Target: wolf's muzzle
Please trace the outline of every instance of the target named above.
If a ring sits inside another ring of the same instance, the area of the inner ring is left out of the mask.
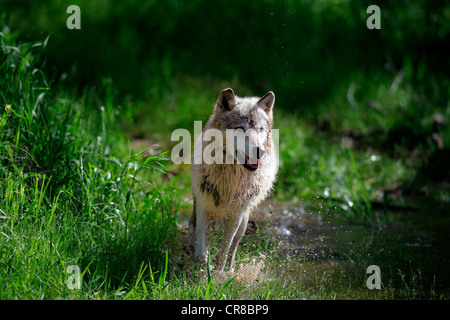
[[[245,161],[243,165],[247,170],[253,171],[257,170],[259,167],[259,163],[260,159],[264,156],[265,152],[264,148],[262,147],[257,146],[251,148],[249,154],[245,154]]]

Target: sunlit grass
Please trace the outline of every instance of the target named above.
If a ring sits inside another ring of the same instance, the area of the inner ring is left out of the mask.
[[[116,108],[111,93],[101,99],[87,90],[80,100],[55,99],[48,83],[39,68],[39,59],[33,56],[34,52],[45,44],[15,44],[13,35],[2,32],[1,73],[2,100],[9,106],[1,113],[0,150],[0,225],[1,299],[15,299],[95,298],[98,293],[106,288],[119,288],[139,274],[139,267],[144,259],[158,269],[164,265],[164,255],[176,230],[176,204],[170,186],[163,185],[160,179],[164,172],[164,155],[142,158],[142,152],[133,153],[127,148],[126,139],[114,124],[116,120]],[[86,289],[82,292],[69,290],[66,285],[67,275],[66,270],[71,264],[81,268]],[[87,111],[99,110],[98,114],[86,116]]]

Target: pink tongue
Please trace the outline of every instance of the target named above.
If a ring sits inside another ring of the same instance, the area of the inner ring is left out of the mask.
[[[259,166],[259,160],[256,160],[258,161],[254,164],[251,164],[249,160],[249,158],[246,154],[245,156],[245,160],[247,165],[254,170],[256,170]]]
[[[257,160],[256,164],[253,164],[249,163],[248,165],[253,169],[257,169],[259,165],[259,161]]]

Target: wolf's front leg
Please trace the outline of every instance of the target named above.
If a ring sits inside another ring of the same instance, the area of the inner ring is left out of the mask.
[[[208,222],[208,218],[205,211],[198,202],[195,209],[196,213],[196,238],[194,258],[196,262],[205,263],[207,262],[206,237],[207,233]]]
[[[226,262],[228,253],[233,240],[240,225],[242,221],[242,215],[231,217],[227,217],[225,221],[223,237],[222,239],[220,248],[214,262],[216,269],[223,272]]]
[[[231,246],[228,260],[229,264],[229,269],[232,273],[234,271],[235,263],[235,257],[236,253],[239,243],[246,231],[249,218],[249,213],[248,211],[243,214],[243,217],[236,233],[233,239]]]

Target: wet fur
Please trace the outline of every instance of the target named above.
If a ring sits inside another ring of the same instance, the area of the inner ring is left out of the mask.
[[[276,177],[278,165],[273,143],[272,132],[273,120],[272,109],[275,97],[271,91],[262,98],[238,98],[231,89],[226,89],[221,92],[214,108],[213,114],[206,125],[203,132],[210,128],[221,129],[225,138],[225,130],[231,128],[237,124],[245,123],[246,128],[259,128],[264,126],[265,131],[254,138],[265,147],[265,154],[260,160],[258,170],[250,171],[241,164],[192,164],[192,189],[194,201],[193,213],[190,222],[188,235],[186,239],[186,247],[194,251],[194,257],[197,261],[206,262],[207,257],[206,244],[206,231],[210,219],[224,219],[224,233],[220,249],[214,261],[216,269],[223,270],[227,259],[230,266],[230,270],[234,270],[234,259],[238,244],[245,232],[250,212],[254,208],[267,197],[271,190]],[[204,143],[201,135],[196,142],[196,147],[204,148],[210,142]]]

